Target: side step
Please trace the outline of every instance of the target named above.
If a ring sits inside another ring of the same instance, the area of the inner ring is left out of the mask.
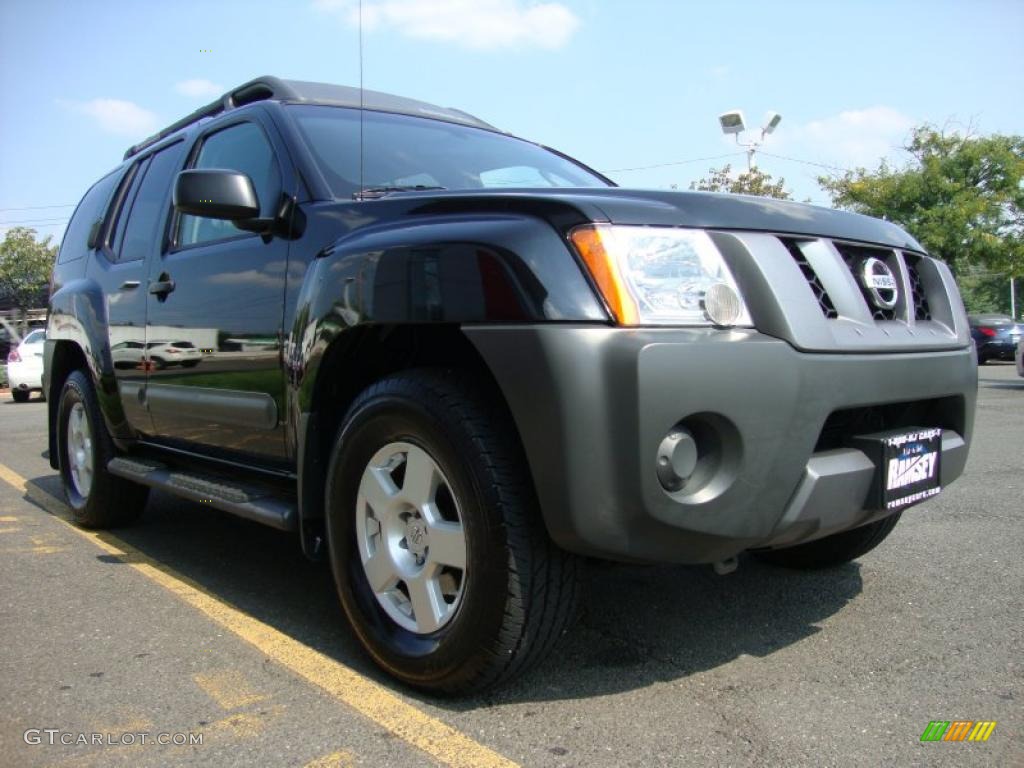
[[[284,499],[257,485],[247,485],[219,477],[183,472],[158,463],[142,459],[117,457],[110,461],[106,469],[112,474],[151,487],[157,488],[179,497],[206,504],[227,512],[285,531],[294,531],[297,527],[297,506],[295,502]]]

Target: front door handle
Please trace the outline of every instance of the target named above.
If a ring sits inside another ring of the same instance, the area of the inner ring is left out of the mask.
[[[161,275],[159,279],[149,284],[149,293],[157,296],[161,300],[165,299],[167,295],[175,290],[175,283],[166,273]]]
[[[129,290],[133,290],[139,287],[141,281],[135,280],[126,280],[120,285],[120,290],[124,291]]]

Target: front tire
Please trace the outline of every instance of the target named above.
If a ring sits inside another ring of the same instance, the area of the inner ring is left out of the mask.
[[[433,692],[454,693],[475,692],[512,678],[543,658],[574,619],[579,589],[579,560],[553,545],[545,530],[522,452],[503,405],[463,374],[450,371],[417,370],[386,378],[364,391],[351,406],[340,428],[330,463],[327,490],[327,528],[331,562],[342,605],[358,637],[376,663],[403,682]]]
[[[10,392],[15,403],[25,403],[29,401],[31,392],[27,390],[13,389]]]
[[[901,513],[896,513],[875,522],[800,545],[774,550],[761,550],[754,553],[761,559],[772,564],[795,569],[819,569],[837,566],[853,560],[867,553],[879,545],[892,531],[900,520]]]
[[[105,467],[115,455],[113,445],[105,426],[92,383],[83,371],[77,369],[69,375],[62,388],[57,413],[57,435],[59,462],[65,497],[77,524],[89,528],[105,528],[128,524],[136,519],[142,511],[148,498],[148,488],[110,474]]]

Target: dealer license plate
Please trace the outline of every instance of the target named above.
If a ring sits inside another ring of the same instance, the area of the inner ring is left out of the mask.
[[[941,428],[920,430],[883,438],[882,499],[885,510],[894,511],[937,495],[940,491]]]
[[[851,442],[868,456],[877,468],[875,478],[865,504],[868,509],[882,509],[894,512],[937,495],[940,491],[941,428],[913,427],[854,437]]]

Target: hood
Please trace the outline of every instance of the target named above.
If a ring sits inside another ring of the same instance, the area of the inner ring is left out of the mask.
[[[632,225],[679,226],[729,230],[746,230],[851,240],[923,252],[922,246],[901,228],[889,222],[854,213],[776,199],[723,193],[644,190],[620,188],[540,189],[458,191],[429,193],[434,203],[426,208],[455,209],[465,207],[543,207],[545,201],[560,208],[573,207],[592,220]]]

